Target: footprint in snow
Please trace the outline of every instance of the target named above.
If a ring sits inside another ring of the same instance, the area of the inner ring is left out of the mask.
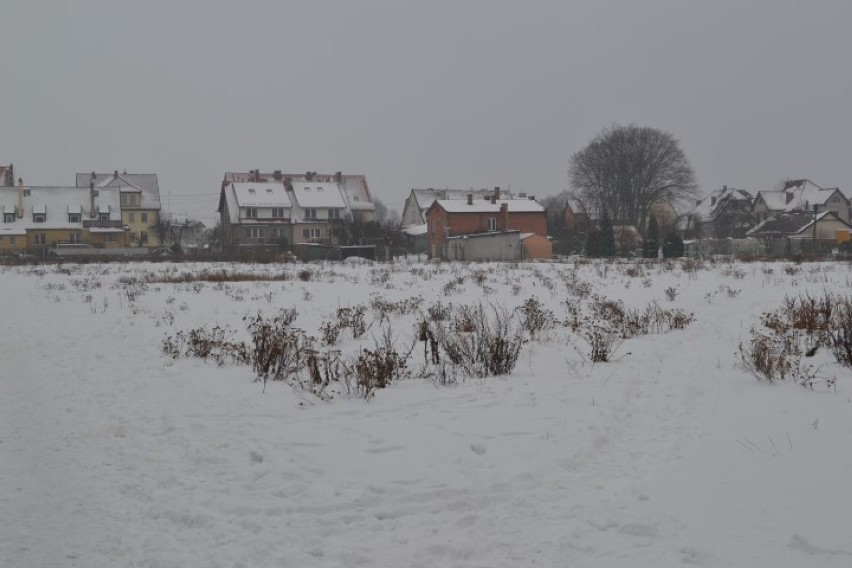
[[[471,451],[478,455],[482,455],[486,453],[487,450],[485,446],[477,444],[471,444],[470,447]]]

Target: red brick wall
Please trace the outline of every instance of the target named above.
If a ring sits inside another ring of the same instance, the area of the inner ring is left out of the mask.
[[[497,231],[515,230],[537,234],[546,237],[547,233],[547,218],[545,212],[508,212],[508,226],[504,213],[448,213],[438,205],[427,212],[428,237],[430,256],[436,256],[443,248],[447,236],[444,231],[444,226],[449,226],[449,236],[455,236],[488,232],[488,218],[496,218]]]

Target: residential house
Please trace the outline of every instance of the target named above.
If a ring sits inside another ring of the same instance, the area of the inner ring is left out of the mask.
[[[92,189],[96,192],[104,189],[117,188],[120,194],[121,220],[128,228],[128,246],[155,247],[163,245],[167,235],[161,220],[161,204],[158,174],[136,174],[120,173],[116,170],[112,173],[76,173],[76,187]]]
[[[368,223],[374,219],[375,209],[365,175],[345,175],[340,172],[330,175],[321,175],[314,172],[299,175],[285,174],[278,170],[269,175],[254,169],[247,173],[226,173],[222,185],[218,210],[223,231],[224,246],[261,246],[309,243],[329,243],[336,240],[336,230],[354,223]]]
[[[195,219],[184,218],[186,219],[170,219],[169,223],[171,235],[169,240],[172,245],[177,244],[182,250],[195,250],[203,248],[209,243],[209,231],[202,221]]]
[[[447,199],[438,199],[433,202],[426,214],[430,258],[446,259],[450,257],[447,246],[450,239],[454,237],[470,236],[488,233],[497,238],[495,234],[511,231],[522,233],[530,233],[547,238],[547,220],[546,209],[533,199],[498,199],[494,196],[488,200],[475,200],[473,194],[469,194],[467,200]]]
[[[740,238],[753,226],[753,212],[752,208],[753,196],[747,190],[724,186],[697,202],[695,207],[687,217],[683,229],[690,236],[707,237],[720,239],[729,237]]]
[[[496,195],[497,199],[514,199],[510,191],[495,187],[493,190],[489,188],[483,189],[436,189],[432,188],[424,189],[416,189],[412,188],[409,196],[406,200],[403,211],[401,226],[405,228],[426,225],[426,213],[435,200],[466,200],[469,195],[473,195],[474,200],[490,199]],[[519,194],[519,198],[527,198],[526,194]]]
[[[838,231],[848,231],[852,225],[832,211],[827,211],[812,213],[801,211],[780,213],[763,221],[747,232],[747,236],[762,239],[804,239],[835,240]]]
[[[22,179],[17,187],[0,187],[0,207],[3,217],[0,226],[0,249],[3,253],[27,251],[43,254],[50,248],[67,244],[86,244],[97,247],[124,247],[128,246],[126,230],[121,218],[119,189],[114,187],[95,190],[91,188],[24,186]]]
[[[786,180],[783,189],[776,191],[760,191],[754,201],[753,210],[757,220],[762,221],[781,213],[790,213],[800,211],[813,213],[814,209],[818,212],[832,211],[840,218],[848,222],[852,221],[852,204],[839,188],[824,188],[807,179]]]

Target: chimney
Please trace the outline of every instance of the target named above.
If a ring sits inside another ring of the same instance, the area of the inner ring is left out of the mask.
[[[118,170],[114,170],[114,177],[117,178],[119,177],[119,172]]]
[[[23,199],[24,193],[23,182],[22,178],[18,178],[18,203],[17,214],[18,218],[23,218]]]
[[[469,205],[473,205],[473,194],[471,193],[470,192],[467,196],[467,204]]]
[[[97,176],[96,177],[96,172],[92,171],[90,177],[91,180],[95,180]]]
[[[792,192],[786,192],[785,195],[785,204],[789,204],[793,199],[794,196]]]
[[[308,171],[307,171],[305,175],[305,180],[307,181],[311,181],[313,176],[312,172]]]
[[[283,176],[282,171],[280,170],[275,170],[273,173],[273,179],[277,181],[281,181]]]
[[[14,183],[14,168],[13,164],[9,164],[8,175],[8,185],[13,185]]]
[[[337,171],[334,175],[334,181],[337,183],[341,183],[342,181],[342,173],[341,171]]]
[[[503,219],[503,230],[504,232],[509,230],[509,224],[508,203],[502,203],[500,207],[500,212]]]
[[[89,190],[90,188],[90,218],[95,218],[95,195],[94,182],[91,180]]]
[[[726,193],[728,191],[728,187],[727,185],[723,185],[723,189],[722,187],[723,193]]]
[[[714,196],[711,196],[711,207],[715,206],[716,204],[717,198],[714,194]]]
[[[496,196],[492,195],[490,201],[491,199],[491,204],[496,204]]]
[[[501,196],[500,189],[499,185],[494,188],[494,193],[496,200],[500,200]]]

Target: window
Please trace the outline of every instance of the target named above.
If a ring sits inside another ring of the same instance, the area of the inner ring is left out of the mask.
[[[34,213],[33,216],[33,222],[38,223],[44,223],[46,220],[46,214],[44,213]]]
[[[69,235],[69,242],[73,244],[79,244],[82,242],[81,239],[81,235],[79,231],[72,231]]]
[[[321,232],[319,228],[304,228],[303,231],[303,237],[307,239],[316,238],[321,238]]]
[[[134,212],[130,212],[128,215],[128,221],[131,223],[135,223],[135,214]]]
[[[285,217],[284,208],[272,208],[272,217],[275,218],[283,218]]]
[[[324,188],[320,186],[318,186],[317,189],[318,192],[323,192],[324,190]]]
[[[358,196],[354,196],[353,199],[356,202],[360,201],[359,197]]]
[[[340,219],[340,210],[338,209],[330,209],[329,212],[329,218],[332,219]]]
[[[16,236],[10,236],[10,245],[15,245],[16,243]]]
[[[305,192],[311,192],[312,190],[312,188],[307,186],[304,188]]]
[[[111,233],[108,233],[104,234],[104,242],[108,243],[112,243],[114,240],[114,235]]]
[[[23,195],[26,197],[30,196],[31,194],[31,190],[29,189],[24,189],[23,191]]]
[[[7,223],[11,223],[15,221],[15,213],[4,213],[4,222]]]
[[[249,188],[248,191],[249,194],[254,195],[256,193],[254,188]]]
[[[284,237],[284,230],[280,228],[274,228],[273,231],[273,235],[276,239],[280,239]]]
[[[144,212],[140,214],[140,219],[142,223],[147,223],[148,221],[148,214],[145,212]]]
[[[139,206],[141,200],[141,196],[131,193],[121,193],[121,207],[130,207]]]
[[[77,213],[69,213],[69,223],[80,223],[81,221],[81,214]]]
[[[251,207],[249,207],[244,209],[245,213],[245,218],[254,219],[258,218],[257,217],[257,208]]]
[[[251,227],[246,229],[246,237],[248,238],[259,239],[263,237],[263,229],[258,227]]]
[[[488,218],[487,221],[488,227],[488,231],[491,232],[496,232],[497,228],[496,227],[496,218]]]
[[[46,243],[46,234],[44,233],[35,233],[35,244],[38,245],[45,245]]]
[[[308,219],[316,219],[317,217],[317,210],[315,209],[306,209],[305,212],[305,218]]]
[[[101,221],[108,221],[109,219],[109,213],[107,212],[102,212],[98,214],[98,220]]]
[[[140,234],[140,243],[144,245],[148,244],[149,240],[149,236],[147,231],[141,231]]]

